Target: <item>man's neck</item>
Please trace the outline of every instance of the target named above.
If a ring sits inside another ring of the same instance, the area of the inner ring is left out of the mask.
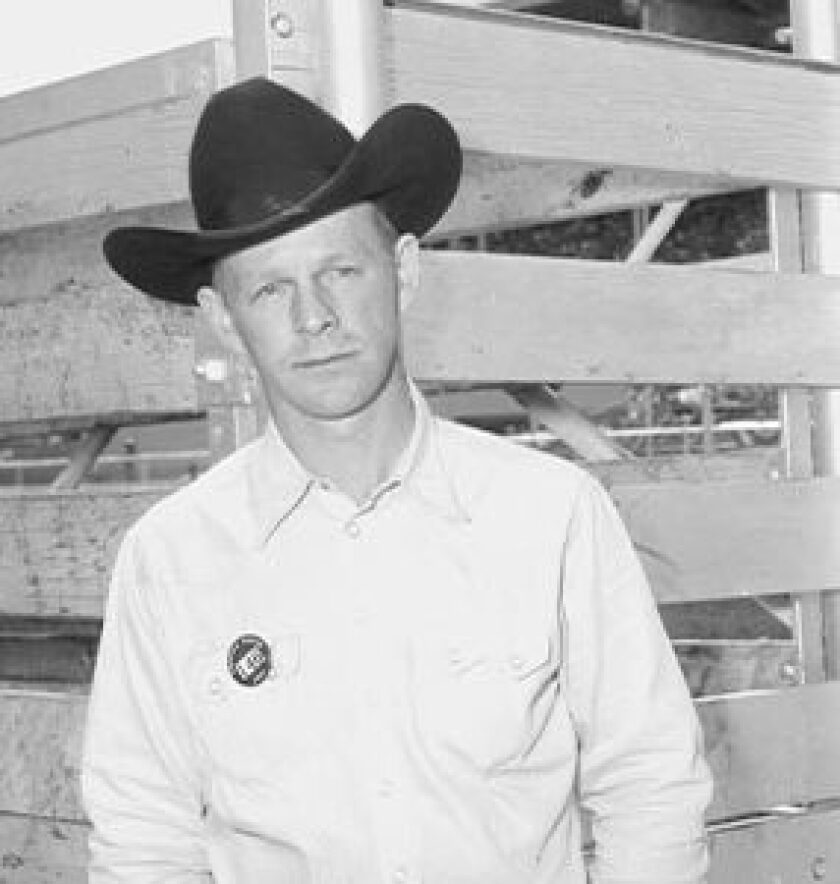
[[[311,475],[326,479],[359,504],[368,500],[375,490],[391,476],[394,466],[409,444],[415,423],[415,410],[406,378],[398,378],[385,389],[380,397],[360,412],[340,419],[320,420],[273,410],[276,424],[286,444]]]

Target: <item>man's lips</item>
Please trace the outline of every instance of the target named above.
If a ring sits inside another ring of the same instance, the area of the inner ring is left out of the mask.
[[[298,369],[308,369],[329,366],[334,364],[351,358],[356,355],[356,351],[343,351],[341,352],[307,357],[295,360],[294,367]]]

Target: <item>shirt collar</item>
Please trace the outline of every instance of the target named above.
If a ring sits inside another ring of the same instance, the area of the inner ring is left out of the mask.
[[[416,420],[415,431],[406,453],[412,455],[405,460],[405,471],[401,478],[407,491],[446,519],[455,522],[471,522],[470,514],[465,506],[464,497],[447,462],[437,420],[433,417],[428,404],[415,385],[411,382],[410,389],[415,409]]]
[[[391,490],[402,487],[448,520],[462,522],[470,520],[452,477],[446,467],[435,420],[426,401],[414,383],[410,381],[409,386],[415,417],[414,427],[408,444],[395,465],[390,478],[371,495],[370,502],[359,509],[371,509]],[[286,444],[273,422],[269,419],[262,437],[257,444],[254,457],[249,464],[247,480],[249,495],[255,520],[255,540],[260,547],[267,542],[280,524],[296,510],[318,480],[309,473]]]

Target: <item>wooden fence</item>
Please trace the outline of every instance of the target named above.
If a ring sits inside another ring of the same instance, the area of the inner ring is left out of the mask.
[[[840,386],[840,280],[799,271],[798,191],[840,186],[840,73],[830,65],[668,38],[479,10],[404,2],[383,11],[387,101],[428,101],[452,117],[468,150],[464,187],[437,235],[497,229],[764,184],[773,190],[775,272],[617,264],[446,251],[424,253],[424,290],[408,314],[407,345],[412,372],[427,383],[659,382],[776,384],[785,389],[782,477],[720,475],[707,481],[661,480],[627,464],[593,464],[616,497],[661,603],[794,593],[802,665],[790,688],[698,701],[716,785],[709,821],[713,850],[712,883],[840,881],[840,687],[837,683],[840,567],[840,477],[814,475],[808,389]],[[88,438],[57,489],[0,492],[0,615],[4,621],[87,623],[100,617],[115,549],[125,528],[163,493],[159,487],[75,487],[111,427],[210,414],[213,450],[227,449],[254,426],[253,400],[239,370],[211,347],[188,310],[149,302],[130,291],[105,268],[98,246],[107,228],[134,220],[189,225],[184,158],[196,116],[210,93],[235,79],[233,43],[210,41],[0,100],[0,434],[82,430]],[[83,881],[85,823],[78,796],[79,751],[86,701],[84,691],[4,687],[0,699],[0,883]],[[237,0],[240,71],[264,70],[318,98],[324,95],[322,31],[317,14],[327,0]]]

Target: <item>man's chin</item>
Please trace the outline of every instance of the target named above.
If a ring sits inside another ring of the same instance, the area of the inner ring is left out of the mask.
[[[311,420],[336,423],[354,418],[362,414],[372,406],[379,399],[380,390],[376,389],[372,391],[359,389],[337,390],[333,384],[331,389],[316,396],[301,397],[288,403],[288,407]]]

